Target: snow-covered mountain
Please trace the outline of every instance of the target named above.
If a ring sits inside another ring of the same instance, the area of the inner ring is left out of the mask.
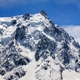
[[[50,20],[45,12],[46,11],[40,11],[40,13],[34,14],[28,14],[17,16],[0,18],[0,80],[80,80],[80,45],[75,41],[73,37],[69,36],[69,35],[66,31],[55,24]]]

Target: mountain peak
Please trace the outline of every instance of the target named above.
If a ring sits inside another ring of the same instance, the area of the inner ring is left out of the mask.
[[[39,12],[43,15],[47,15],[45,11],[43,10],[42,10]]]
[[[46,18],[48,18],[46,12],[43,10],[41,10],[40,13],[42,15]]]
[[[30,18],[30,14],[28,13],[27,13],[23,15],[24,20],[29,19]]]
[[[52,80],[65,80],[64,77],[65,73],[64,73],[67,69],[67,71],[72,70],[76,73],[80,73],[80,46],[66,31],[55,24],[49,19],[48,18],[46,13],[44,12],[46,11],[41,10],[40,13],[36,14],[25,14],[22,16],[16,16],[9,18],[0,18],[0,72],[1,78],[3,78],[5,80],[26,80],[26,78],[29,80],[47,80],[45,79]]]

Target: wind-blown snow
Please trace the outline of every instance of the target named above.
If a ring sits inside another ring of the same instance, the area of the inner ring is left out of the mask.
[[[80,80],[80,73],[78,73],[72,70],[64,70],[63,73],[63,80]]]

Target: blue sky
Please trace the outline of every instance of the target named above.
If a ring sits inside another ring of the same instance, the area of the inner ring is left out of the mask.
[[[61,26],[62,25],[80,25],[80,0],[0,0],[0,17],[5,16],[3,17],[7,16],[22,15],[20,14],[30,13],[32,14],[37,13],[41,10],[44,10],[52,21],[57,24]]]

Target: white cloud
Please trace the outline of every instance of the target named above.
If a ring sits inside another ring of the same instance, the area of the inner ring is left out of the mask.
[[[59,4],[70,4],[68,3],[73,4],[79,8],[80,8],[80,0],[52,0],[55,2]]]
[[[48,2],[49,1],[50,3],[50,1],[53,2],[57,3],[58,4],[67,4],[71,3],[79,7],[80,7],[80,0],[0,0],[0,7],[4,7],[13,6],[17,5],[16,6],[22,5],[33,4],[37,3]]]
[[[80,2],[80,0],[52,0],[55,1],[57,3],[64,4],[71,3],[75,3]]]
[[[64,25],[66,26],[62,26],[60,27],[64,28],[65,31],[69,33],[69,35],[73,36],[77,42],[79,42],[80,45],[80,24],[79,26],[69,25]]]
[[[16,6],[14,5],[20,6],[16,4],[25,4],[26,3],[25,0],[0,0],[0,7],[5,7]],[[27,0],[27,1],[28,1],[29,0]]]
[[[17,6],[25,5],[29,4],[33,4],[41,2],[41,3],[44,2],[51,1],[49,0],[0,0],[0,7],[8,7],[12,6],[10,7]]]

